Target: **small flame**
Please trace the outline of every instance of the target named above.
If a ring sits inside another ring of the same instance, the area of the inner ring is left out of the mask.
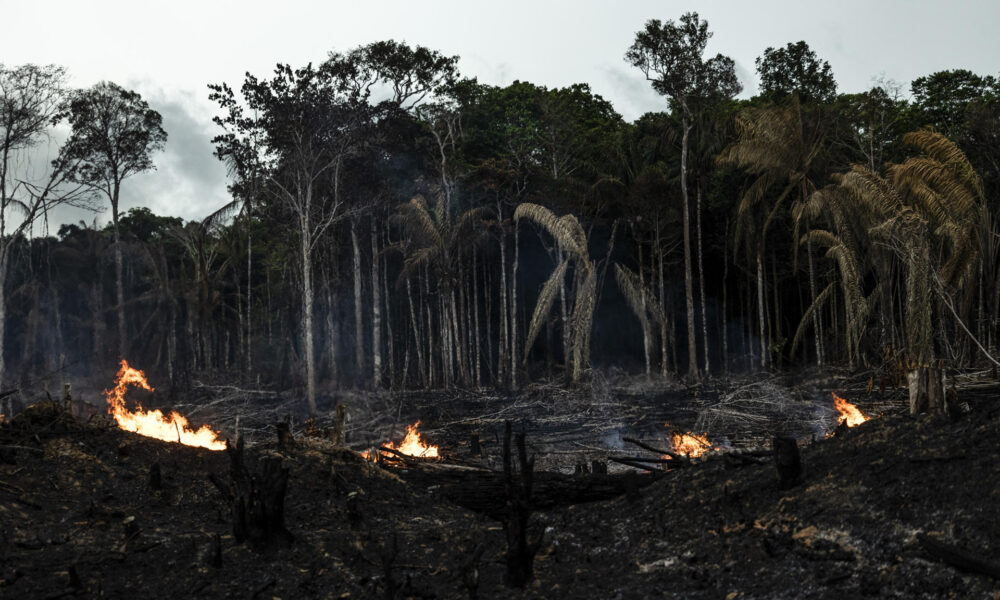
[[[437,446],[426,444],[417,430],[420,422],[419,420],[412,425],[407,425],[407,432],[405,438],[398,444],[388,443],[383,446],[406,455],[418,457],[431,458],[439,457],[439,450]],[[377,447],[361,452],[361,456],[367,460],[377,462],[380,454]]]
[[[718,448],[708,440],[707,434],[697,434],[690,432],[671,431],[671,449],[673,453],[693,458],[701,456]],[[664,424],[669,430],[671,426],[668,422]],[[664,458],[671,458],[667,456]]]
[[[862,413],[855,405],[848,402],[844,399],[838,396],[835,392],[831,392],[834,402],[834,406],[838,413],[838,425],[846,423],[848,427],[854,427],[871,419]]]
[[[407,434],[401,443],[397,445],[390,444],[389,447],[407,455],[421,457],[439,457],[439,452],[437,446],[426,444],[417,430],[420,423],[419,419],[416,423],[407,426]]]
[[[108,404],[108,413],[113,416],[121,429],[162,440],[181,443],[186,445],[203,447],[213,450],[224,450],[226,446],[225,441],[219,439],[216,432],[206,425],[195,431],[190,429],[186,418],[173,411],[167,418],[160,410],[143,411],[138,404],[135,412],[129,411],[125,406],[124,398],[126,390],[130,385],[140,387],[149,391],[155,390],[148,383],[143,372],[128,365],[127,361],[123,359],[113,388],[105,391]]]

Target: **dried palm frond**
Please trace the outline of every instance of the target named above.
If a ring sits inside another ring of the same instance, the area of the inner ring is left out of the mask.
[[[566,272],[569,262],[566,258],[560,263],[544,285],[540,293],[531,319],[523,353],[525,362],[536,338],[550,311]]]

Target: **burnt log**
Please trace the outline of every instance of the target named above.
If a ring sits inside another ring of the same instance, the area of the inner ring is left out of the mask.
[[[497,520],[502,520],[505,506],[504,474],[491,471],[464,468],[460,469],[411,470],[397,473],[412,483],[430,486],[439,485],[443,496],[454,503]],[[533,486],[529,504],[532,511],[542,511],[582,503],[608,500],[624,495],[627,490],[627,474],[593,474],[582,476],[548,472],[533,473]],[[646,487],[659,479],[664,473],[657,469],[652,473],[635,474],[634,481],[638,489]]]
[[[962,571],[986,575],[1000,581],[1000,564],[989,560],[978,553],[939,540],[922,533],[917,536],[921,545],[927,553],[935,559],[946,563]]]

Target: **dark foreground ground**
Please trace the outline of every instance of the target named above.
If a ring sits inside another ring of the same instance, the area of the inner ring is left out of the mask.
[[[522,591],[503,587],[505,537],[500,523],[450,503],[440,487],[400,470],[383,470],[324,440],[298,435],[296,449],[281,451],[268,442],[248,448],[248,461],[277,456],[290,470],[285,521],[295,539],[289,548],[259,552],[234,542],[229,507],[209,476],[225,479],[229,466],[227,454],[164,443],[103,426],[84,426],[51,411],[37,409],[0,428],[0,598],[470,598],[471,571],[478,571],[478,598],[1000,598],[1000,583],[989,576],[957,570],[920,543],[921,533],[993,564],[1000,562],[1000,389],[980,389],[966,397],[972,410],[958,419],[888,415],[803,447],[804,481],[790,490],[780,490],[772,463],[737,465],[721,456],[663,474],[655,483],[608,501],[561,507],[534,514],[532,523],[545,536],[535,564],[535,581]],[[148,475],[154,462],[161,466],[164,490],[151,490]],[[221,542],[221,566],[213,566],[215,535]]]

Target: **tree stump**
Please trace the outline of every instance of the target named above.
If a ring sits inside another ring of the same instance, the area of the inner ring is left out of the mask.
[[[947,409],[943,369],[924,365],[912,370],[907,373],[907,379],[909,392],[910,412],[911,416],[916,416],[922,413],[937,415],[945,413]]]
[[[504,525],[507,541],[506,570],[505,582],[509,587],[524,588],[533,578],[533,559],[540,545],[540,539],[529,542],[527,538],[528,522],[532,513],[530,500],[533,482],[534,457],[528,458],[525,446],[525,436],[523,432],[517,434],[516,441],[518,453],[520,472],[515,476],[511,452],[511,426],[509,420],[505,425],[503,448],[503,460],[506,501],[506,511]]]
[[[789,489],[801,482],[802,469],[801,458],[796,440],[793,438],[776,435],[772,441],[772,446],[775,464],[781,489]]]
[[[284,501],[287,489],[288,470],[282,466],[280,459],[270,458],[261,460],[257,472],[251,472],[245,463],[243,438],[239,437],[234,449],[228,442],[226,451],[230,459],[229,497],[233,521],[233,533],[237,543],[248,543],[258,549],[267,549],[289,546],[293,540],[292,534],[286,529],[284,521]]]

